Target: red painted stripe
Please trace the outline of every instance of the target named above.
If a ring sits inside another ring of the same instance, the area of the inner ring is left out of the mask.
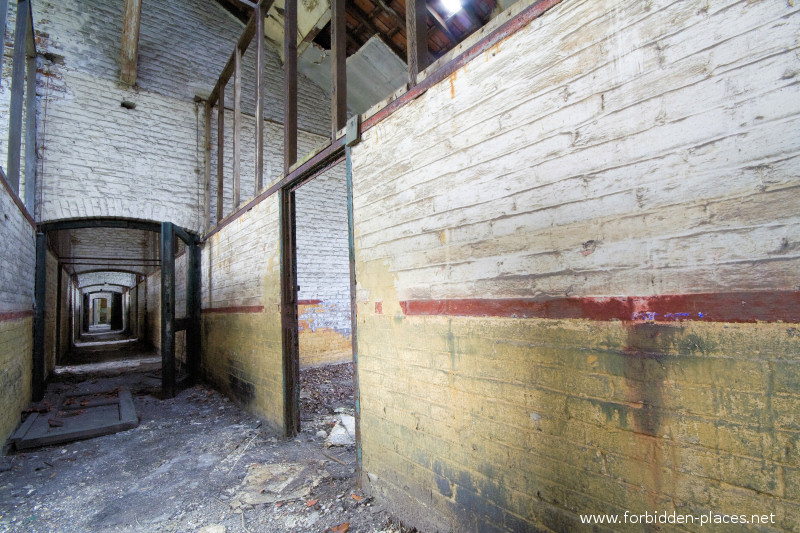
[[[231,306],[229,307],[222,307],[204,308],[200,311],[205,314],[226,313],[259,313],[264,311],[264,306]]]
[[[298,305],[317,305],[322,303],[322,300],[316,299],[308,299],[304,300],[300,300],[298,301]]]
[[[722,322],[800,322],[800,291],[740,291],[742,292],[620,297],[598,297],[564,298],[543,301],[528,299],[462,299],[440,300],[411,300],[399,302],[405,315],[490,316],[501,317],[567,319],[586,319],[604,321],[615,319],[626,321],[679,321],[684,320]]]
[[[18,320],[24,318],[31,317],[35,314],[33,310],[25,310],[23,311],[0,312],[0,321],[11,321]]]

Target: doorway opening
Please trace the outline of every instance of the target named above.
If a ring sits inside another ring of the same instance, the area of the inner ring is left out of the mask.
[[[348,217],[348,194],[345,162],[341,161],[327,168],[294,190],[296,284],[297,288],[297,351],[300,431],[325,441],[326,446],[340,446],[351,452],[355,452],[355,395],[351,301],[351,286]]]

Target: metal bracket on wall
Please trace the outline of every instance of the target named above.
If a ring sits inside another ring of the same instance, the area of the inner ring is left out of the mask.
[[[358,143],[360,140],[360,115],[356,114],[347,121],[346,126],[346,131],[345,140],[347,146],[351,146]]]

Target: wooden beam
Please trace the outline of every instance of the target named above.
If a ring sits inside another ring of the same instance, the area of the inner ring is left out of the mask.
[[[433,19],[434,23],[450,41],[452,45],[456,45],[459,41],[447,26],[446,22],[441,16],[433,7],[431,4],[427,4],[427,10]]]
[[[36,113],[37,109],[36,90],[37,58],[34,52],[26,57],[27,74],[25,112],[25,173],[25,188],[24,203],[29,213],[35,216],[37,154],[36,149],[37,133]],[[32,35],[32,26],[28,33]]]
[[[233,133],[233,210],[237,208],[240,202],[240,176],[241,154],[241,97],[242,75],[241,63],[242,55],[238,48],[235,54],[234,71],[234,108]]]
[[[175,394],[175,265],[174,242],[174,225],[169,222],[163,222],[161,232],[161,324],[161,335],[160,339],[162,359],[162,393],[164,398],[172,398]]]
[[[135,85],[137,77],[138,53],[142,0],[124,0],[121,52],[120,75],[122,81],[130,85]]]
[[[426,0],[406,0],[406,17],[407,59],[409,82],[410,87],[416,86],[418,74],[426,68],[430,63],[430,55],[428,51],[428,31],[426,17],[427,13],[426,4]]]
[[[337,132],[346,125],[347,116],[346,56],[346,47],[345,0],[331,0],[331,65],[332,71],[331,76],[332,82],[331,93],[332,101],[331,105],[332,117],[331,139],[335,139]]]
[[[264,17],[256,17],[256,30],[255,34],[256,46],[256,77],[255,82],[256,86],[255,95],[256,102],[255,117],[255,146],[256,150],[255,157],[255,177],[254,196],[257,196],[259,191],[263,185],[263,170],[264,132],[264,21]]]
[[[258,9],[254,11],[238,41],[235,49],[222,71],[208,99],[209,105],[214,106],[220,94],[220,88],[225,85],[232,75],[234,70],[235,52],[237,49],[243,56],[246,51],[256,32],[256,17],[261,16],[263,19],[273,4],[274,0],[261,0],[258,5]]]
[[[384,37],[382,32],[378,30],[367,14],[366,14],[354,3],[347,6],[347,11],[359,24],[364,26],[371,34],[376,35],[401,59],[406,56],[405,50],[394,43],[391,39]],[[402,29],[405,30],[405,23],[402,23]],[[349,34],[347,38],[351,38]]]
[[[471,5],[465,3],[462,7],[462,12],[469,21],[473,28],[473,29],[477,29],[481,28],[484,24],[483,20],[480,18]]]
[[[225,87],[225,83],[221,83],[218,100],[217,149],[217,210],[217,224],[222,220],[223,216],[224,190],[224,143]],[[210,99],[208,105],[212,105]]]
[[[63,270],[62,265],[58,263],[57,270],[56,308],[55,327],[55,346],[56,362],[59,363],[62,355],[61,350],[61,325],[62,303]]]
[[[189,247],[188,252],[186,309],[186,316],[189,321],[186,337],[187,365],[189,373],[194,381],[198,381],[200,377],[201,359],[201,339],[202,335],[201,326],[201,305],[202,301],[201,280],[201,249],[199,243],[195,242]]]
[[[284,95],[285,99],[284,114],[284,172],[288,175],[290,167],[297,161],[297,0],[286,0],[284,35]]]
[[[12,70],[11,91],[9,115],[8,153],[6,178],[15,195],[19,195],[21,143],[22,137],[22,122],[25,86],[27,34],[30,12],[28,0],[20,0],[17,5],[17,15],[15,31]]]
[[[401,15],[383,0],[376,0],[377,6],[386,14],[392,19],[395,24],[405,30],[407,22]]]
[[[5,35],[7,20],[8,0],[0,0],[0,30]],[[0,72],[2,72],[3,58],[4,54],[0,54]]]
[[[211,169],[211,116],[212,110],[206,101],[204,108],[204,229],[207,230],[210,228],[210,220],[211,216],[210,209],[210,191]]]
[[[295,194],[293,190],[281,189],[279,195],[281,234],[280,246],[281,258],[281,322],[282,336],[284,416],[284,436],[292,439],[300,430],[299,407],[299,354],[297,300],[296,225]],[[286,0],[288,4],[296,0]]]

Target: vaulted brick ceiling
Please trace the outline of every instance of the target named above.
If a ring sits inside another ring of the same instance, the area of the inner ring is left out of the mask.
[[[160,267],[160,234],[149,231],[117,228],[86,228],[55,231],[48,235],[50,246],[54,249],[67,272],[73,274],[102,271],[122,271],[146,275]]]

